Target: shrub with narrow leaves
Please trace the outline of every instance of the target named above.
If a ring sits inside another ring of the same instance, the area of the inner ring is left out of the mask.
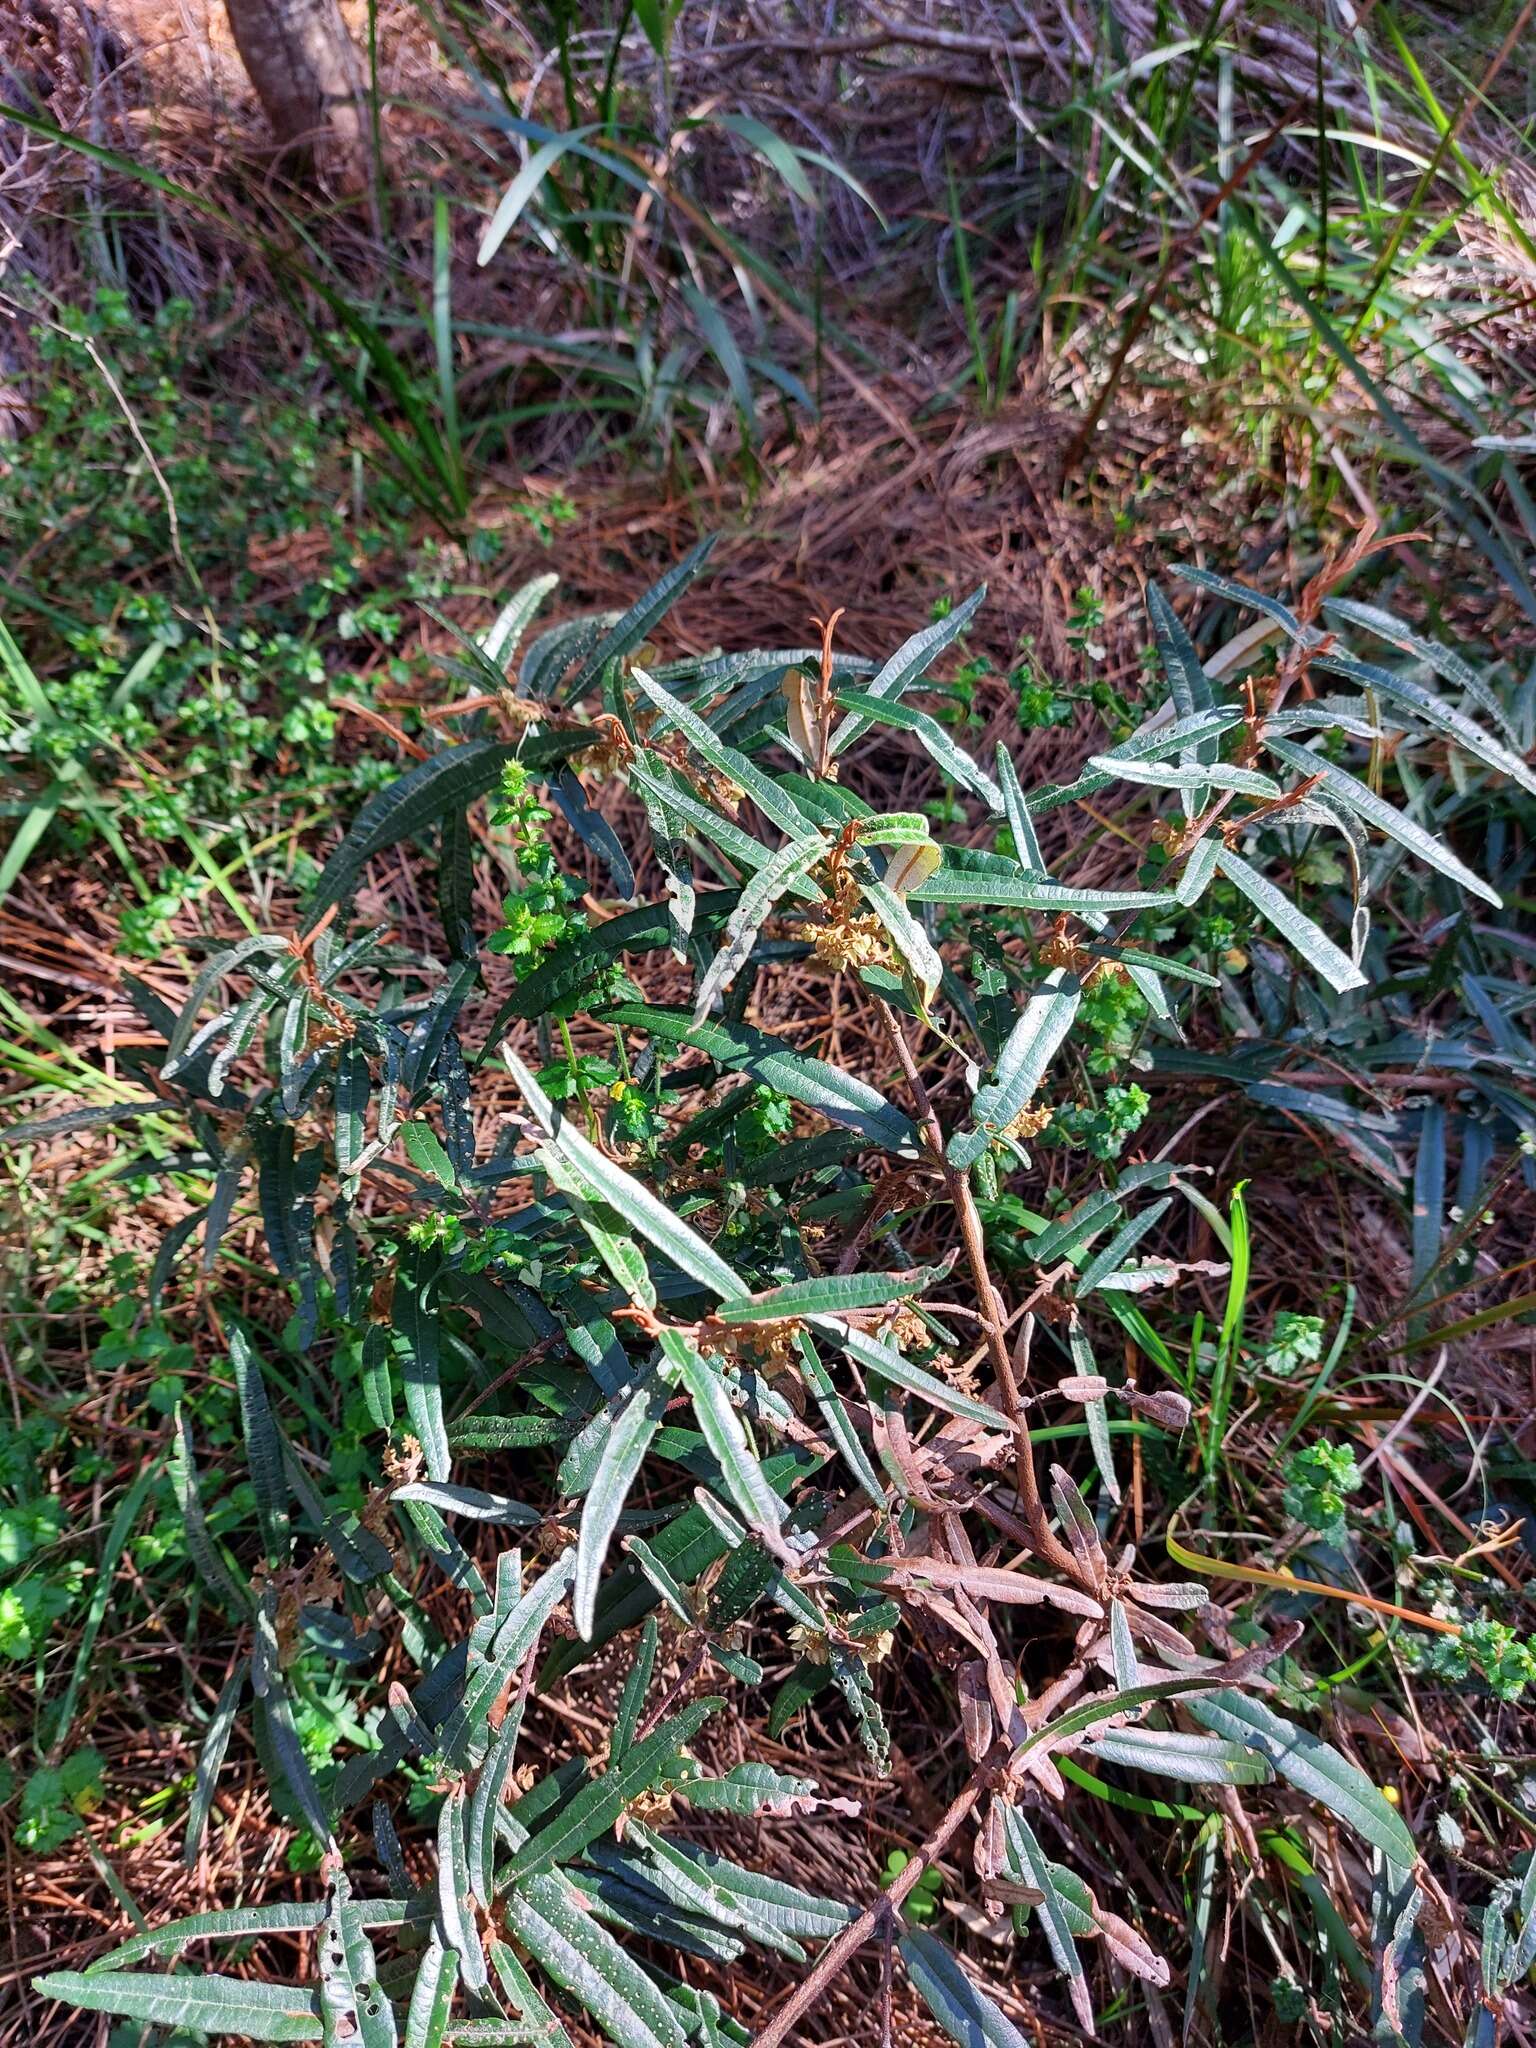
[[[30,1130],[173,1113],[211,1165],[212,1198],[168,1240],[152,1281],[158,1294],[196,1254],[208,1271],[248,1189],[293,1314],[288,1361],[352,1346],[378,1459],[361,1508],[328,1498],[312,1455],[324,1412],[270,1367],[274,1332],[228,1323],[253,1515],[211,1532],[190,1418],[178,1416],[169,1450],[190,1556],[244,1650],[205,1734],[186,1846],[195,1860],[235,1721],[248,1718],[274,1803],[325,1847],[312,1901],[220,1911],[153,1929],[39,1989],[85,2009],[207,2033],[383,2047],[566,2039],[559,2013],[582,2011],[620,2048],[746,2041],[739,2016],[656,1961],[663,1950],[727,1967],[757,1945],[803,1966],[802,1984],[756,2036],[782,2042],[863,1940],[894,1937],[911,1986],[958,2043],[1023,2038],[935,1918],[933,1867],[967,1848],[986,1913],[1053,1957],[1062,2000],[1088,2029],[1092,1945],[1153,1988],[1172,1973],[1128,1898],[1055,1858],[1042,1813],[1081,1795],[1082,1764],[1171,1780],[1214,1817],[1228,1787],[1271,1814],[1320,1811],[1371,1875],[1382,1937],[1377,2039],[1407,2037],[1419,1992],[1414,1837],[1366,1773],[1275,1706],[1276,1668],[1300,1624],[1235,1639],[1205,1593],[1105,1535],[1122,1499],[1124,1427],[1177,1450],[1192,1389],[1124,1375],[1127,1337],[1156,1359],[1155,1301],[1184,1277],[1153,1236],[1173,1202],[1210,1203],[1177,1160],[1127,1157],[1140,1107],[1094,1130],[1070,1204],[1037,1209],[1031,1147],[1071,1141],[1094,1074],[1127,1090],[1142,1039],[1178,1051],[1183,1006],[1218,984],[1190,933],[1238,908],[1305,1029],[1344,1029],[1379,967],[1368,897],[1386,859],[1408,857],[1461,898],[1498,899],[1412,803],[1388,803],[1366,761],[1450,748],[1460,773],[1536,784],[1466,665],[1407,636],[1458,694],[1349,654],[1320,625],[1322,583],[1295,610],[1195,574],[1202,589],[1263,614],[1281,651],[1242,678],[1214,680],[1161,592],[1149,594],[1166,699],[1069,782],[1026,789],[1006,746],[985,763],[915,700],[977,612],[979,591],[877,662],[814,645],[658,663],[649,651],[669,605],[704,566],[701,546],[621,617],[575,618],[528,639],[544,578],[449,666],[487,708],[363,809],[326,864],[295,930],[256,933],[208,960],[177,1016],[144,986],[135,996],[166,1047],[144,1100]],[[700,1735],[779,1675],[766,1724],[779,1737],[824,1693],[857,1723],[874,1776],[890,1769],[882,1674],[911,1644],[964,1734],[939,1826],[865,1898],[829,1899],[699,1843],[698,1820],[817,1814],[816,1770],[700,1763]],[[1168,794],[1126,887],[1084,887],[1045,857],[1041,821],[1119,783]],[[415,956],[353,915],[371,861],[408,842],[435,866],[441,952]],[[537,1775],[520,1743],[530,1701],[590,1666],[617,1688],[602,1749]],[[318,1648],[361,1670],[371,1744],[318,1774],[299,1735],[301,1657]],[[156,1968],[189,1943],[303,1929],[316,1934],[317,1979],[297,1985]],[[964,803],[962,830],[866,801],[857,742],[905,748]],[[874,1020],[876,1056],[855,1071],[809,1023],[763,1024],[784,969]],[[396,1835],[402,1799],[425,1783],[438,1800],[434,1873],[412,1876]],[[548,830],[557,812],[609,879],[605,903],[560,869]],[[502,927],[476,931],[474,877],[496,863]],[[455,1640],[427,1592],[446,1579],[472,1619]],[[1405,645],[1396,621],[1341,601],[1338,620]],[[1319,883],[1305,877],[1318,834],[1341,856]],[[387,1645],[413,1682],[367,1683]]]

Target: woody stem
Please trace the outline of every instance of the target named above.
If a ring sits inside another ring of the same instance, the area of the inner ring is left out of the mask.
[[[882,1923],[890,1925],[899,1906],[940,1854],[982,1795],[986,1781],[979,1772],[952,1803],[936,1829],[877,1901],[867,1907],[825,1949],[807,1978],[754,2039],[753,2048],[779,2048],[852,1956]]]
[[[876,1007],[912,1095],[932,1158],[943,1177],[947,1193],[958,1220],[980,1312],[988,1355],[1013,1432],[1015,1448],[1015,1484],[1032,1546],[1039,1557],[1074,1580],[1081,1580],[1081,1567],[1071,1552],[1052,1530],[1039,1491],[1024,1408],[1007,1343],[1004,1314],[988,1270],[984,1230],[967,1172],[952,1165],[946,1157],[943,1131],[900,1022],[888,1005],[880,1001]]]

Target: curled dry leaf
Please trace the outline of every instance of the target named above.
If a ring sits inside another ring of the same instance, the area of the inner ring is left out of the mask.
[[[977,1566],[959,1566],[942,1559],[927,1557],[882,1561],[882,1571],[897,1584],[941,1588],[960,1586],[975,1600],[1018,1605],[1050,1604],[1070,1613],[1093,1619],[1103,1619],[1103,1607],[1081,1590],[1006,1569]]]
[[[1062,1398],[1079,1403],[1104,1400],[1112,1390],[1110,1382],[1098,1375],[1075,1375],[1062,1378],[1057,1382],[1056,1391]]]
[[[957,1688],[966,1752],[974,1763],[987,1755],[992,1745],[995,1725],[987,1688],[987,1666],[982,1660],[972,1660],[962,1665],[957,1675]]]
[[[1118,1390],[1119,1396],[1134,1412],[1166,1428],[1180,1433],[1189,1425],[1193,1405],[1187,1396],[1170,1390],[1144,1391],[1128,1385]]]

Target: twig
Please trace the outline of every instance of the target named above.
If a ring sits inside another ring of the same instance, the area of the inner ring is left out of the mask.
[[[879,1000],[875,1006],[912,1093],[927,1143],[942,1174],[959,1223],[985,1332],[987,1353],[996,1377],[1015,1440],[1015,1485],[1036,1554],[1076,1582],[1085,1583],[1079,1561],[1052,1530],[1038,1489],[1030,1438],[1006,1337],[1006,1319],[988,1271],[983,1227],[966,1171],[953,1166],[946,1157],[943,1131],[900,1024],[889,1005]]]
[[[826,1947],[808,1976],[754,2040],[753,2048],[776,2048],[785,2041],[854,1954],[878,1928],[894,1926],[897,1909],[939,1855],[978,1802],[986,1785],[986,1777],[979,1772],[956,1798],[934,1831],[902,1870],[889,1888]]]

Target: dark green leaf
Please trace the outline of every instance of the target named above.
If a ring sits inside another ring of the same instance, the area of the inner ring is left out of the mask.
[[[534,1834],[517,1850],[502,1874],[505,1886],[518,1887],[530,1878],[577,1856],[585,1846],[607,1832],[632,1801],[667,1776],[678,1774],[678,1757],[707,1719],[725,1704],[720,1697],[705,1697],[667,1719],[595,1780],[584,1787],[545,1828]]]

